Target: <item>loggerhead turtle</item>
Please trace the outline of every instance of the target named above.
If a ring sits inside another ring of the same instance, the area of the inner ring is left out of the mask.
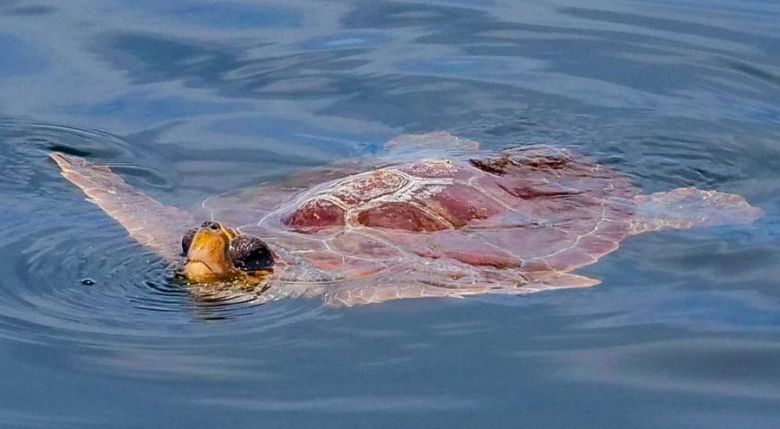
[[[264,184],[250,190],[205,200],[199,218],[177,208],[164,206],[130,185],[108,168],[71,155],[50,153],[63,175],[127,230],[131,237],[173,263],[197,297],[251,296],[262,301],[288,296],[323,295],[327,304],[351,306],[404,298],[455,297],[487,293],[518,295],[555,289],[595,286],[600,282],[571,272],[617,249],[620,242],[629,235],[664,229],[751,222],[762,215],[761,209],[750,206],[742,196],[687,187],[643,196],[628,177],[566,149],[539,145],[510,148],[497,153],[478,152],[478,143],[443,132],[399,136],[387,143],[388,153],[407,156],[381,158],[370,171],[361,171],[358,162],[317,169],[284,182]]]

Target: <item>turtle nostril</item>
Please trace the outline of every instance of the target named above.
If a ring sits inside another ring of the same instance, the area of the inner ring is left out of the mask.
[[[203,229],[204,228],[208,228],[208,229],[213,231],[217,231],[221,228],[220,227],[219,223],[210,221],[207,221],[202,224]]]

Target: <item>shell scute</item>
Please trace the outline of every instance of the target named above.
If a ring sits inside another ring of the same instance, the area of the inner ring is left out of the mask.
[[[456,228],[464,227],[474,220],[487,219],[506,210],[497,203],[474,187],[461,184],[452,184],[450,185],[428,185],[420,187],[413,195],[414,201],[425,206],[447,220]]]
[[[367,258],[385,259],[390,258],[398,258],[404,256],[404,251],[390,243],[378,239],[369,233],[359,232],[353,230],[338,234],[329,241],[330,246],[338,249],[347,254],[358,255]]]
[[[314,252],[307,255],[307,259],[313,263],[319,269],[328,272],[334,273],[336,278],[357,277],[369,275],[383,270],[387,266],[378,261],[346,255],[342,252],[330,251],[323,251],[321,252]]]
[[[544,177],[502,177],[495,180],[498,187],[513,197],[528,200],[563,197],[582,194],[587,191],[580,189],[571,187],[549,180]]]
[[[573,246],[569,248],[558,252],[550,256],[544,258],[549,266],[558,271],[569,271],[582,266],[594,263],[598,258],[597,256],[580,248],[580,246]]]
[[[340,226],[345,224],[345,210],[333,202],[322,198],[314,198],[305,202],[291,214],[284,219],[284,223],[291,228],[298,230],[315,230],[330,227]]]
[[[571,245],[574,242],[576,235],[572,236],[571,232],[551,227],[537,226],[531,226],[517,228],[497,229],[489,231],[480,231],[478,235],[485,241],[491,243],[497,247],[511,253],[521,260],[526,261],[554,252],[557,249]]]
[[[571,167],[573,158],[572,153],[566,149],[547,146],[531,146],[527,147],[508,149],[503,152],[502,156],[507,158],[513,166],[527,167],[535,169],[558,170]]]
[[[617,249],[619,241],[611,239],[607,237],[603,237],[599,235],[592,234],[582,239],[581,238],[579,245],[587,252],[592,254],[601,255],[609,253]]]
[[[513,254],[498,247],[490,245],[488,241],[484,241],[478,236],[468,235],[456,230],[435,232],[429,236],[426,241],[427,246],[416,247],[415,252],[420,256],[437,259],[442,258],[453,259],[469,265],[480,266],[488,266],[499,268],[519,267],[523,261]]]
[[[556,170],[569,169],[573,158],[571,152],[565,149],[556,148],[547,146],[530,146],[520,148],[508,149],[504,151],[497,157],[486,157],[468,160],[473,166],[483,171],[497,176],[501,176],[513,174],[520,172],[528,172],[531,170],[539,170],[553,172]]]
[[[401,174],[391,169],[382,169],[371,172],[347,178],[337,183],[331,193],[332,196],[342,201],[348,206],[354,206],[397,191],[407,184],[408,180],[404,178]]]
[[[456,163],[450,160],[423,160],[398,167],[398,170],[411,176],[422,178],[443,178],[464,179],[469,177],[469,173]]]
[[[437,231],[451,228],[452,226],[415,205],[407,202],[390,202],[377,205],[359,212],[357,216],[357,222],[361,225],[368,227],[403,230],[407,231],[426,232]]]

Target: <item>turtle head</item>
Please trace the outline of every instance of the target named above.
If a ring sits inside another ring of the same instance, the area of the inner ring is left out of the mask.
[[[180,273],[189,280],[200,283],[207,283],[232,280],[245,276],[243,274],[272,269],[274,261],[271,252],[267,245],[257,237],[242,234],[237,230],[218,222],[206,221],[198,228],[191,229],[184,236],[182,240],[182,249],[186,256],[186,262]]]

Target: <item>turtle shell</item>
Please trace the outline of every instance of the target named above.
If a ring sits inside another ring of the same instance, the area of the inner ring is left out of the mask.
[[[459,159],[427,159],[355,173],[355,168],[332,168],[313,172],[294,182],[264,186],[242,193],[203,203],[213,218],[241,226],[242,231],[260,236],[276,249],[284,249],[285,255],[299,259],[288,266],[297,268],[288,272],[288,278],[303,277],[299,261],[304,260],[312,265],[305,271],[309,277],[314,270],[332,279],[347,280],[383,273],[384,279],[397,273],[414,271],[415,281],[448,285],[490,283],[503,276],[516,279],[569,271],[594,262],[600,257],[616,249],[620,241],[630,233],[635,206],[633,198],[638,192],[627,177],[567,150],[548,146],[529,146],[505,150],[498,154]]]

